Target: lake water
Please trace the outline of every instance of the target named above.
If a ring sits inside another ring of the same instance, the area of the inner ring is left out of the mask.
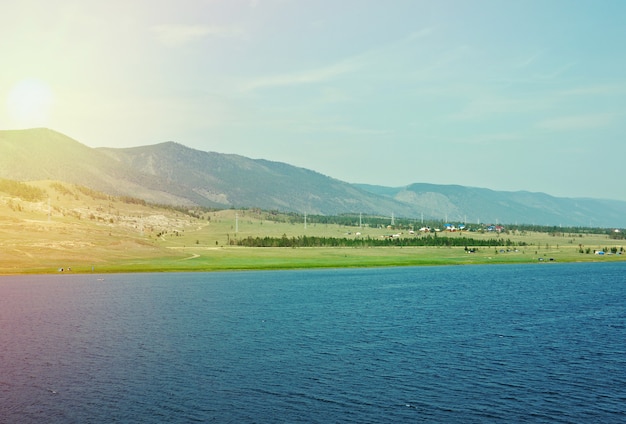
[[[529,265],[464,266],[375,269],[213,273],[24,276],[0,278],[0,423],[159,423],[164,422],[269,423],[493,422],[626,423],[626,264],[545,264]]]

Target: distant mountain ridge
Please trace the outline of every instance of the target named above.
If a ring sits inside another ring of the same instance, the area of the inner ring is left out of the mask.
[[[252,159],[237,155],[199,151],[174,142],[128,148],[91,148],[60,133],[47,129],[0,131],[0,177],[24,181],[50,179],[83,185],[111,194],[138,197],[154,203],[203,206],[221,208],[255,208],[327,215],[358,213],[387,216],[446,220],[460,222],[491,222],[547,225],[617,227],[626,227],[626,202],[611,200],[557,198],[543,193],[519,192],[505,192],[454,185],[439,185],[419,183],[399,188],[347,183],[304,168],[262,159]]]
[[[512,192],[496,191],[484,188],[467,187],[458,185],[439,185],[424,183],[416,183],[405,187],[395,188],[367,185],[358,185],[361,189],[393,198],[410,205],[425,216],[436,216],[442,219],[458,222],[491,223],[518,223],[522,224],[606,227],[615,226],[623,226],[626,221],[626,202],[621,201],[583,198],[558,198],[542,193],[523,191]]]
[[[176,194],[182,196],[198,205],[220,207],[253,207],[303,213],[326,214],[338,214],[358,210],[370,214],[378,214],[384,208],[392,210],[399,205],[392,199],[364,191],[354,186],[307,169],[261,159],[251,159],[237,155],[198,151],[174,142],[167,142],[155,145],[120,149],[104,148],[96,149],[112,159],[143,174],[165,180],[167,185],[176,185]],[[410,208],[402,204],[403,213],[410,213]]]

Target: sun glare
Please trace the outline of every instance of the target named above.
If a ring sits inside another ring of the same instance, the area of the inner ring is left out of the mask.
[[[9,116],[13,124],[19,127],[30,127],[47,126],[51,107],[53,100],[52,92],[49,86],[44,82],[38,79],[30,78],[17,82],[10,90],[7,97],[7,107]]]

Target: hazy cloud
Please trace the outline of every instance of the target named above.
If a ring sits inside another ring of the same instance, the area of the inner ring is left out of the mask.
[[[571,131],[602,128],[611,125],[617,115],[613,113],[607,113],[605,114],[594,114],[580,115],[566,116],[544,120],[538,123],[537,126],[539,128],[557,131]]]
[[[167,24],[153,27],[153,30],[156,34],[158,40],[163,44],[170,47],[174,47],[197,41],[207,37],[234,38],[243,37],[244,31],[240,28],[232,26],[193,25],[183,25]]]
[[[613,84],[603,84],[591,85],[569,89],[560,93],[566,95],[578,96],[615,95],[622,95],[626,94],[626,84],[622,83],[617,83]]]
[[[344,61],[339,63],[323,67],[298,72],[257,78],[250,81],[243,86],[243,91],[250,91],[265,88],[317,83],[327,81],[337,77],[357,70],[360,66],[353,61]]]
[[[434,29],[429,27],[428,28],[424,28],[413,32],[409,35],[408,40],[411,41],[424,38],[425,37],[429,36],[433,33]]]
[[[493,119],[494,116],[500,116],[504,114],[523,114],[545,110],[551,106],[554,102],[547,96],[520,98],[510,98],[503,95],[486,95],[472,100],[459,112],[449,117],[454,120],[476,120]]]
[[[563,65],[556,69],[549,72],[544,72],[535,74],[534,77],[541,80],[550,80],[561,77],[563,75],[572,68],[576,65],[576,62],[572,62]]]

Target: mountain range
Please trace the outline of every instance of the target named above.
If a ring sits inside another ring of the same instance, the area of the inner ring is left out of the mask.
[[[0,178],[22,181],[55,180],[78,184],[113,195],[131,196],[155,203],[223,208],[257,208],[310,214],[333,215],[348,213],[444,220],[453,222],[510,223],[545,225],[616,227],[626,227],[626,201],[579,198],[557,198],[544,193],[495,191],[484,188],[417,183],[404,187],[389,187],[347,183],[308,169],[263,159],[252,159],[238,155],[199,151],[174,142],[128,148],[92,148],[53,130],[39,129],[0,131]]]

